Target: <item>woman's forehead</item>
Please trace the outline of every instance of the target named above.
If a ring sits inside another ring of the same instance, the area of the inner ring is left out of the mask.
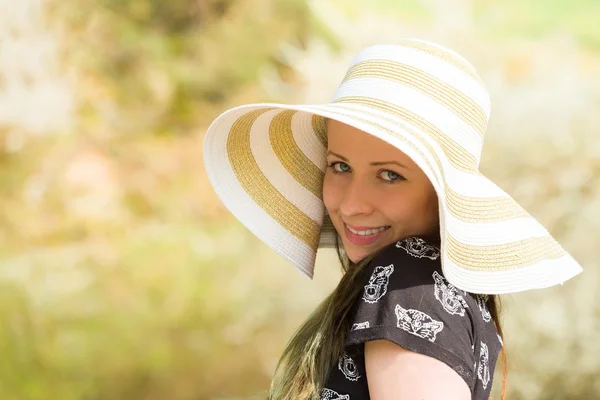
[[[411,158],[399,149],[392,145],[372,135],[354,127],[334,120],[328,120],[327,124],[328,146],[328,151],[342,155],[347,158],[352,158],[369,159],[369,161],[389,161],[394,160],[406,162],[411,165],[415,165]]]

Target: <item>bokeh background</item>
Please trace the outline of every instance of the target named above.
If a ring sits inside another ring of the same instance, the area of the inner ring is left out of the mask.
[[[366,45],[403,36],[428,38],[456,49],[475,64],[492,95],[492,112],[481,169],[536,216],[583,265],[585,273],[561,287],[504,296],[504,322],[509,363],[508,400],[600,399],[600,267],[597,254],[600,229],[600,0],[579,0],[0,0],[0,400],[77,399],[212,400],[264,399],[273,369],[288,338],[318,302],[334,287],[340,274],[335,254],[326,250],[319,254],[315,280],[308,281],[239,224],[220,204],[204,173],[201,151],[203,134],[210,121],[230,106],[259,101],[324,102],[330,99],[355,51]],[[493,398],[498,398],[501,378],[496,374]]]

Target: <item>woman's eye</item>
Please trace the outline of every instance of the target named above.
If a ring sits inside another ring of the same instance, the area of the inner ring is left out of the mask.
[[[398,174],[392,171],[387,170],[383,170],[381,173],[382,178],[387,181],[393,181],[398,180],[403,178]]]
[[[336,162],[332,164],[333,168],[336,172],[348,172],[350,169],[349,165],[343,162]]]

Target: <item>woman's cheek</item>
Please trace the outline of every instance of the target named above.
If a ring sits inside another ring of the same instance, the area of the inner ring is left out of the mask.
[[[323,183],[323,200],[326,208],[329,210],[333,208],[335,203],[335,193],[336,191],[334,187],[334,183],[330,172],[326,172]]]

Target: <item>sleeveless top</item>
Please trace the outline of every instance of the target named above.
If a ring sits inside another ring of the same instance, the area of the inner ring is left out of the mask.
[[[490,394],[495,365],[503,343],[486,305],[487,296],[469,293],[455,287],[446,280],[441,271],[440,252],[437,243],[427,242],[420,238],[413,237],[392,244],[375,257],[366,268],[364,286],[355,303],[351,315],[351,328],[347,335],[344,353],[332,370],[320,396],[320,400],[357,400],[370,399],[364,357],[364,343],[373,340],[385,339],[399,345],[405,349],[435,358],[445,363],[462,377],[470,389],[473,400],[487,400]]]

